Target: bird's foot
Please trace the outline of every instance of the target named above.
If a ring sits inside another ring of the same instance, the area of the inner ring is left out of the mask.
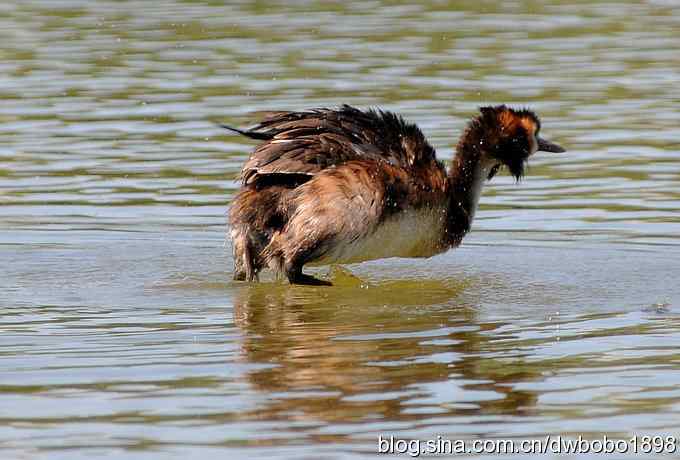
[[[300,273],[293,278],[289,280],[291,284],[295,284],[315,286],[332,286],[332,283],[328,281],[319,279],[312,276]]]

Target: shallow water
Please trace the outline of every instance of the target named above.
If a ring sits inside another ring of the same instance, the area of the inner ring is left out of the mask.
[[[368,2],[319,6],[306,2],[222,6],[217,2],[43,1],[4,2],[0,7],[0,446],[2,458],[88,459],[106,454],[125,459],[210,458],[361,458],[376,453],[378,435],[408,439],[537,438],[548,434],[624,438],[637,434],[680,435],[680,110],[680,10],[673,1],[620,4],[600,2],[426,2],[416,5]],[[521,185],[503,175],[486,189],[474,228],[460,249],[429,260],[384,260],[333,271],[334,288],[232,283],[230,247],[224,236],[225,212],[237,186],[235,177],[253,144],[216,128],[217,121],[248,125],[260,111],[346,103],[397,110],[420,125],[444,159],[449,159],[458,133],[479,104],[503,102],[534,107],[543,118],[543,133],[570,149],[566,155],[538,155]]]

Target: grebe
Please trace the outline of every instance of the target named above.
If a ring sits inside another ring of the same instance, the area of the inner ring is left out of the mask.
[[[471,226],[484,182],[491,179],[503,165],[518,180],[523,176],[527,159],[537,151],[564,152],[563,147],[539,137],[541,123],[531,110],[516,110],[504,105],[481,107],[479,115],[472,119],[460,137],[452,164],[448,172],[418,127],[391,112],[379,110],[364,111],[345,105],[337,109],[320,108],[307,111],[271,113],[253,129],[242,130],[222,125],[228,129],[262,142],[244,165],[241,174],[242,186],[234,200],[229,213],[234,259],[234,280],[256,280],[262,268],[268,266],[279,275],[284,274],[290,283],[326,285],[331,284],[302,273],[305,264],[351,263],[390,257],[429,257],[459,245]]]

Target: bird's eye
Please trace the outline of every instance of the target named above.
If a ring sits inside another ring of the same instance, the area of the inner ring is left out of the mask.
[[[491,180],[497,173],[499,170],[501,166],[500,162],[492,167],[488,175],[487,180]]]

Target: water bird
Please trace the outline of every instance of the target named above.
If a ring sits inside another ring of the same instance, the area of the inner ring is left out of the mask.
[[[241,186],[229,210],[230,233],[233,242],[234,280],[259,280],[259,272],[266,266],[293,284],[327,285],[331,283],[303,273],[303,266],[353,263],[389,257],[430,257],[458,246],[469,231],[477,208],[484,183],[492,178],[505,166],[518,182],[525,173],[527,161],[536,151],[565,152],[562,147],[539,136],[541,124],[537,115],[529,109],[516,109],[503,105],[481,107],[461,134],[452,163],[447,170],[419,128],[391,111],[373,109],[363,110],[345,104],[341,107],[270,113],[250,130],[221,125],[227,129],[261,142],[242,167]]]

